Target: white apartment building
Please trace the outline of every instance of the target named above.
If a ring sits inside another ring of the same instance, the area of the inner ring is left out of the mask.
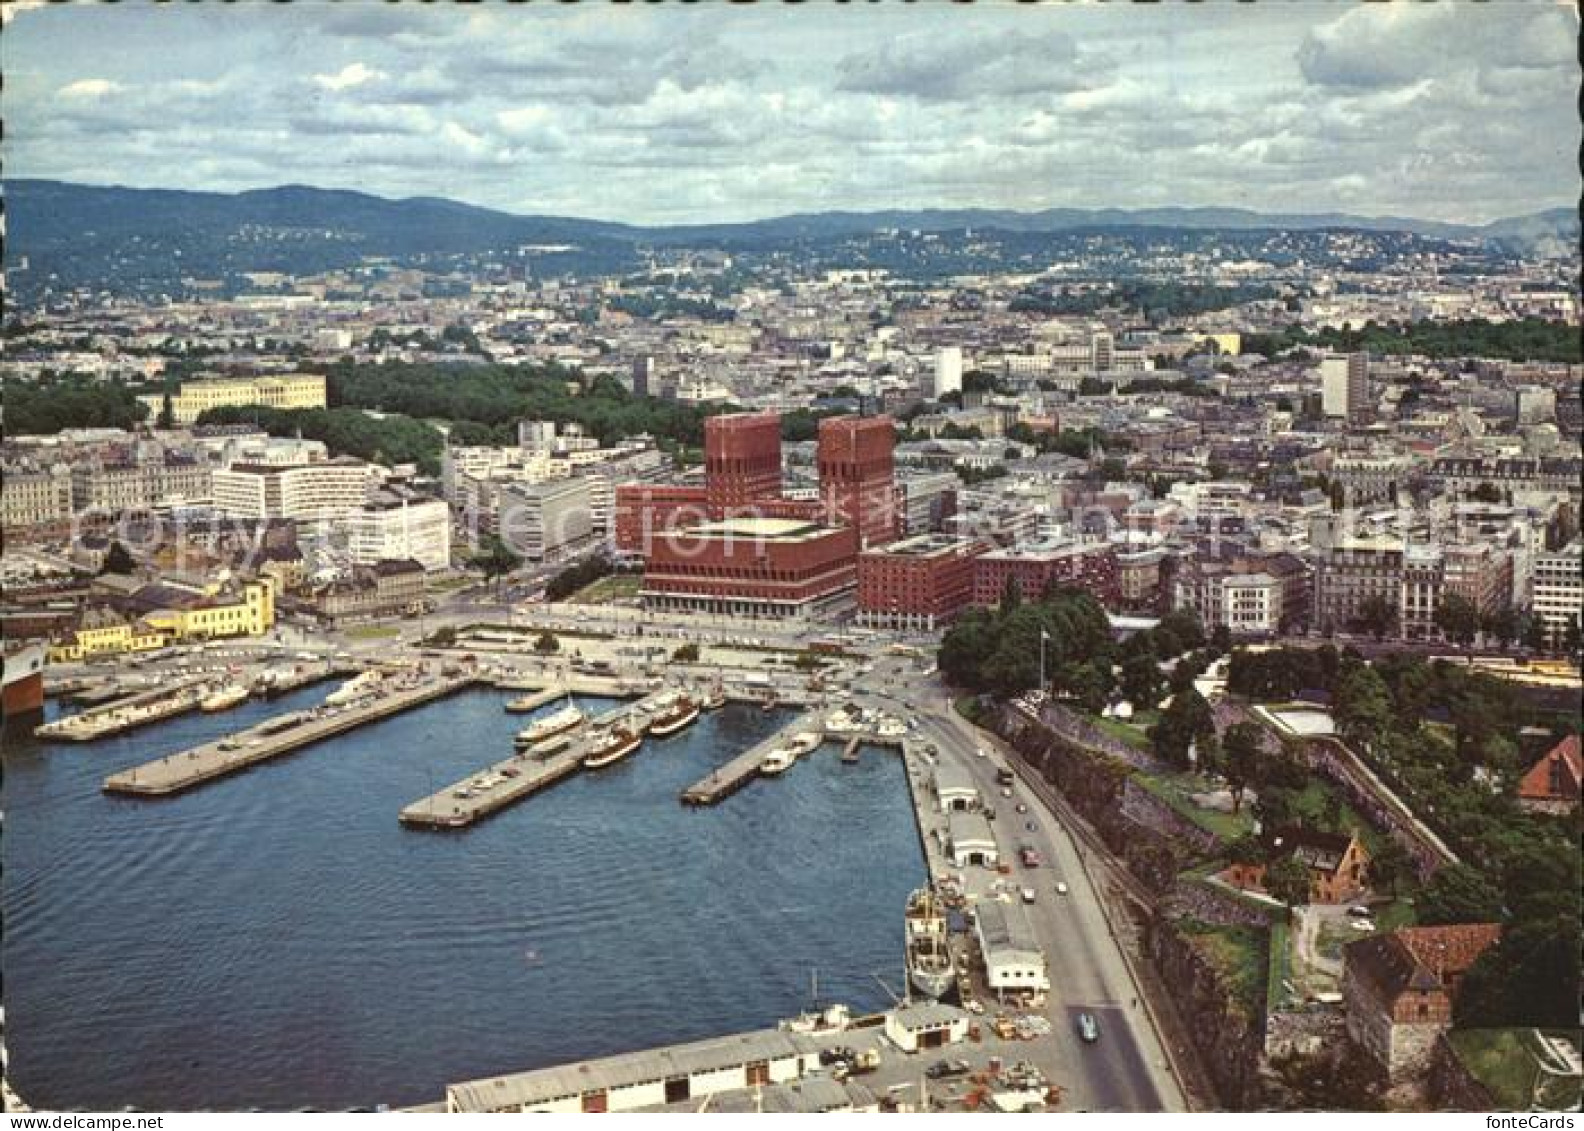
[[[961,347],[942,347],[935,355],[934,396],[937,399],[948,393],[962,391],[963,355]]]
[[[368,463],[345,457],[318,463],[293,466],[238,464],[213,472],[214,507],[221,512],[249,519],[282,518],[297,521],[340,519],[363,508],[376,481],[375,471]]]
[[[0,483],[0,525],[9,528],[51,524],[69,519],[73,513],[72,475],[63,463],[46,469],[6,471]]]
[[[570,478],[544,482],[511,484],[499,491],[498,532],[505,544],[530,562],[558,561],[589,546],[594,538],[594,528],[591,486],[585,478]]]
[[[450,565],[451,547],[450,509],[443,500],[401,497],[383,493],[361,509],[348,514],[336,524],[346,535],[349,554],[355,564],[370,565],[383,560],[415,560],[431,571],[447,569]]]
[[[1576,540],[1559,551],[1537,554],[1533,560],[1531,576],[1531,610],[1544,624],[1548,639],[1555,643],[1563,639],[1569,626],[1579,624],[1584,607],[1584,541]]]
[[[1369,398],[1368,355],[1362,352],[1343,355],[1327,355],[1320,364],[1322,411],[1326,417],[1344,418],[1351,422],[1358,422],[1368,417],[1370,407]]]

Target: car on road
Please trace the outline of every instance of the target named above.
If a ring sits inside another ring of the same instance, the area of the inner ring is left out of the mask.
[[[1028,811],[1028,806],[1024,803],[1019,802],[1015,808],[1017,813],[1022,814],[1026,814]]]
[[[1100,1034],[1099,1026],[1093,1015],[1087,1012],[1081,1012],[1077,1018],[1077,1030],[1080,1037],[1085,1043],[1094,1043],[1098,1041]]]
[[[930,1079],[943,1079],[965,1075],[972,1071],[971,1065],[960,1059],[938,1061],[926,1068],[925,1075]]]
[[[1372,921],[1365,919],[1354,919],[1349,922],[1349,926],[1354,930],[1362,933],[1373,932],[1376,928]]]
[[[978,747],[976,750],[976,756],[980,758],[986,758],[988,755],[986,749],[982,747]]]
[[[1361,905],[1354,905],[1347,908],[1346,913],[1353,918],[1366,919],[1371,917],[1371,911],[1367,906]]]
[[[1065,881],[1058,881],[1055,886],[1056,893],[1064,896],[1068,894],[1069,890],[1068,886]]]
[[[1030,887],[1023,887],[1020,893],[1021,899],[1024,904],[1032,904],[1036,902],[1036,893],[1034,888]]]

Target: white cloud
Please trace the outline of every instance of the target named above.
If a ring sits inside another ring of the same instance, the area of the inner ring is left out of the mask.
[[[332,74],[315,74],[312,81],[324,89],[337,92],[357,87],[376,80],[386,78],[384,72],[370,68],[361,62],[354,62]]]
[[[122,88],[120,84],[104,79],[93,78],[73,81],[59,90],[60,97],[68,99],[97,99],[119,92]]]

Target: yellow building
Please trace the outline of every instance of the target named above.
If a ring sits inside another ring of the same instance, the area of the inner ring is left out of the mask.
[[[76,662],[95,656],[154,650],[165,647],[169,641],[166,635],[145,620],[129,622],[112,609],[101,607],[88,610],[76,630],[69,639],[52,643],[48,655],[49,662]]]
[[[177,642],[236,636],[257,636],[265,634],[273,627],[275,615],[275,580],[265,577],[243,586],[239,592],[225,594],[193,595],[196,599],[165,602],[145,614],[145,620]]]
[[[1201,343],[1208,341],[1215,343],[1221,355],[1228,356],[1238,356],[1241,351],[1241,334],[1236,332],[1225,332],[1223,333],[1203,334],[1195,335],[1196,342]]]
[[[177,425],[190,425],[206,410],[222,407],[258,405],[276,409],[326,408],[326,377],[313,374],[283,374],[255,377],[210,379],[182,383],[179,392],[171,396],[172,422]],[[138,398],[151,408],[151,421],[158,422],[164,406],[163,394],[151,394]]]

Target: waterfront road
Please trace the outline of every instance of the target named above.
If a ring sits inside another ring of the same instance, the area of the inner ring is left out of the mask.
[[[1026,907],[1048,960],[1052,986],[1044,1010],[1052,1025],[1052,1037],[1019,1044],[1014,1055],[1036,1062],[1067,1091],[1063,1109],[1098,1111],[1176,1111],[1187,1107],[1157,1033],[1074,840],[1059,818],[1019,783],[1005,797],[995,775],[1005,757],[989,749],[989,741],[957,716],[933,679],[922,679],[901,660],[884,658],[854,687],[855,701],[917,721],[916,742],[934,744],[939,761],[952,760],[969,771],[996,816],[992,822],[1003,858],[1012,864],[1010,877],[980,867],[960,870],[969,891],[993,899],[995,886],[1033,889],[1036,901]],[[1100,1040],[1088,1045],[1077,1035],[1077,1017],[1086,1011],[1097,1020]],[[1023,868],[1017,858],[1020,845],[1032,846],[1044,860],[1038,868]],[[1066,884],[1066,894],[1058,894],[1058,882]]]

